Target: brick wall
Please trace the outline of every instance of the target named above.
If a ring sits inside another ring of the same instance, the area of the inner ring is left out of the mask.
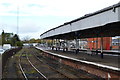
[[[93,49],[100,49],[101,45],[101,38],[88,38],[88,48],[92,50]],[[112,41],[112,37],[104,37],[103,40],[103,49],[108,50],[110,50],[110,48]]]

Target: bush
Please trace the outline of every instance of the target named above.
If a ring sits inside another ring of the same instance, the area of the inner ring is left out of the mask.
[[[23,46],[23,43],[21,41],[17,41],[16,44],[16,46],[20,46],[19,47]]]

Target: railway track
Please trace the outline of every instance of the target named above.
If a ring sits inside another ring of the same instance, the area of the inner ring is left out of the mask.
[[[46,54],[42,51],[38,50],[34,48],[25,48],[23,49],[13,57],[12,57],[13,59],[11,64],[13,67],[13,64],[16,63],[15,68],[8,67],[10,71],[5,71],[11,75],[17,74],[17,78],[24,78],[26,80],[32,79],[32,80],[36,79],[41,80],[41,79],[46,80],[55,79],[59,80],[58,79],[72,80],[76,79],[80,80],[78,79],[87,80],[85,79],[90,80],[105,80],[105,79],[99,76],[97,76],[93,74],[87,72],[78,68],[74,68],[76,67],[76,66],[79,63],[69,63],[69,61],[66,61],[67,62],[67,64],[66,64],[64,60],[62,58],[49,55],[46,52]],[[11,73],[11,68],[13,71],[16,70],[16,72]],[[75,65],[75,67],[74,66],[66,65],[70,64]],[[14,61],[15,59],[15,62]]]
[[[66,78],[68,79],[72,79],[70,77],[57,70],[46,63],[42,61],[44,60],[41,60],[38,56],[37,58],[36,54],[33,54],[40,62],[46,65],[51,69],[56,72],[60,74]]]
[[[82,78],[87,79],[95,80],[99,78],[100,80],[103,79],[94,75],[92,75],[80,70],[76,70],[68,66],[67,66],[55,61],[55,60],[52,59],[47,57],[47,58],[42,56],[42,55],[37,52],[33,51],[35,52],[32,52],[32,53],[38,60],[46,65],[47,65],[52,69],[56,71],[62,75],[63,75],[67,78],[74,79],[80,79],[80,78],[84,79]]]
[[[21,53],[21,55],[19,57],[19,67],[25,79],[28,80],[32,78],[36,78],[40,79],[38,78],[46,80],[54,78],[63,79],[72,80],[72,79],[58,71],[46,64],[42,61],[36,57],[34,56],[36,55],[31,54],[28,52],[23,52],[25,53]],[[31,74],[28,72],[32,71],[35,73],[31,73]]]
[[[34,78],[47,80],[49,79],[41,72],[37,69],[29,59],[27,54],[25,53],[21,53],[21,55],[19,57],[19,66],[22,73],[25,79],[28,80],[32,78],[33,78],[36,79]],[[23,62],[24,62],[24,63],[23,64]]]
[[[33,49],[26,49],[24,50],[23,48],[23,53],[22,51],[20,56],[19,54],[19,67],[23,76],[26,80],[28,80],[32,78],[33,79],[41,79],[39,80],[44,79],[44,80],[55,79],[62,79],[69,80],[80,79],[84,79],[97,80],[95,79],[99,78],[99,80],[104,80],[100,78],[90,74],[83,71],[77,70],[78,69],[74,69],[71,67],[60,63],[60,62],[48,57],[42,55],[42,52],[39,52],[38,50],[31,48]]]
[[[63,74],[57,70],[53,68],[47,64],[42,60],[41,60],[38,58],[33,54],[33,55],[34,56],[30,57],[31,61],[36,61],[37,62],[33,64],[37,66],[35,67],[38,67],[38,69],[43,69],[43,71],[42,72],[46,75],[48,79],[54,78],[63,79],[72,80],[72,79],[64,74]],[[35,64],[40,64],[40,66],[38,66]],[[34,59],[35,60],[33,60],[33,59]],[[43,66],[44,66],[44,67],[43,68]]]

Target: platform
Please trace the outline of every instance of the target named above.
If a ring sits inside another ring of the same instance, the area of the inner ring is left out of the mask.
[[[80,60],[91,62],[95,64],[104,65],[102,66],[112,67],[118,69],[120,68],[120,64],[119,66],[120,62],[120,59],[119,61],[120,56],[118,55],[108,55],[104,54],[103,60],[100,56],[100,54],[97,55],[95,54],[90,55],[92,54],[88,54],[82,51],[77,54],[74,53],[76,52],[70,51],[64,51],[64,52],[61,50],[59,50],[55,51],[57,50],[52,50],[49,48],[45,49],[47,48],[41,48],[47,51],[51,52],[55,54],[63,55],[64,56],[69,57]]]
[[[120,50],[103,50],[103,53],[106,54],[111,54],[116,55],[120,55]],[[79,49],[79,51],[87,51],[96,52],[96,50],[92,50],[84,49]],[[76,48],[71,48],[71,50],[76,50]],[[98,50],[98,53],[102,52],[100,51],[102,50]]]

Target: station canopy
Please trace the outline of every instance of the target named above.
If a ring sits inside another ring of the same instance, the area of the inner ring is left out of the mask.
[[[73,20],[69,22],[64,23],[64,24],[57,27],[49,30],[40,35],[42,39],[64,39],[68,40],[73,39],[89,38],[104,37],[111,37],[120,36],[120,3],[113,5],[109,7],[103,9],[95,12],[93,13],[91,13],[77,19]]]
[[[91,28],[83,30],[81,30],[77,31],[64,34],[61,34],[47,37],[44,39],[70,39],[68,40],[77,38],[81,39],[79,38],[91,38],[102,37],[100,36],[105,37],[111,37],[120,36],[120,22],[113,22],[115,23],[110,23],[103,26],[95,27],[96,28]]]

